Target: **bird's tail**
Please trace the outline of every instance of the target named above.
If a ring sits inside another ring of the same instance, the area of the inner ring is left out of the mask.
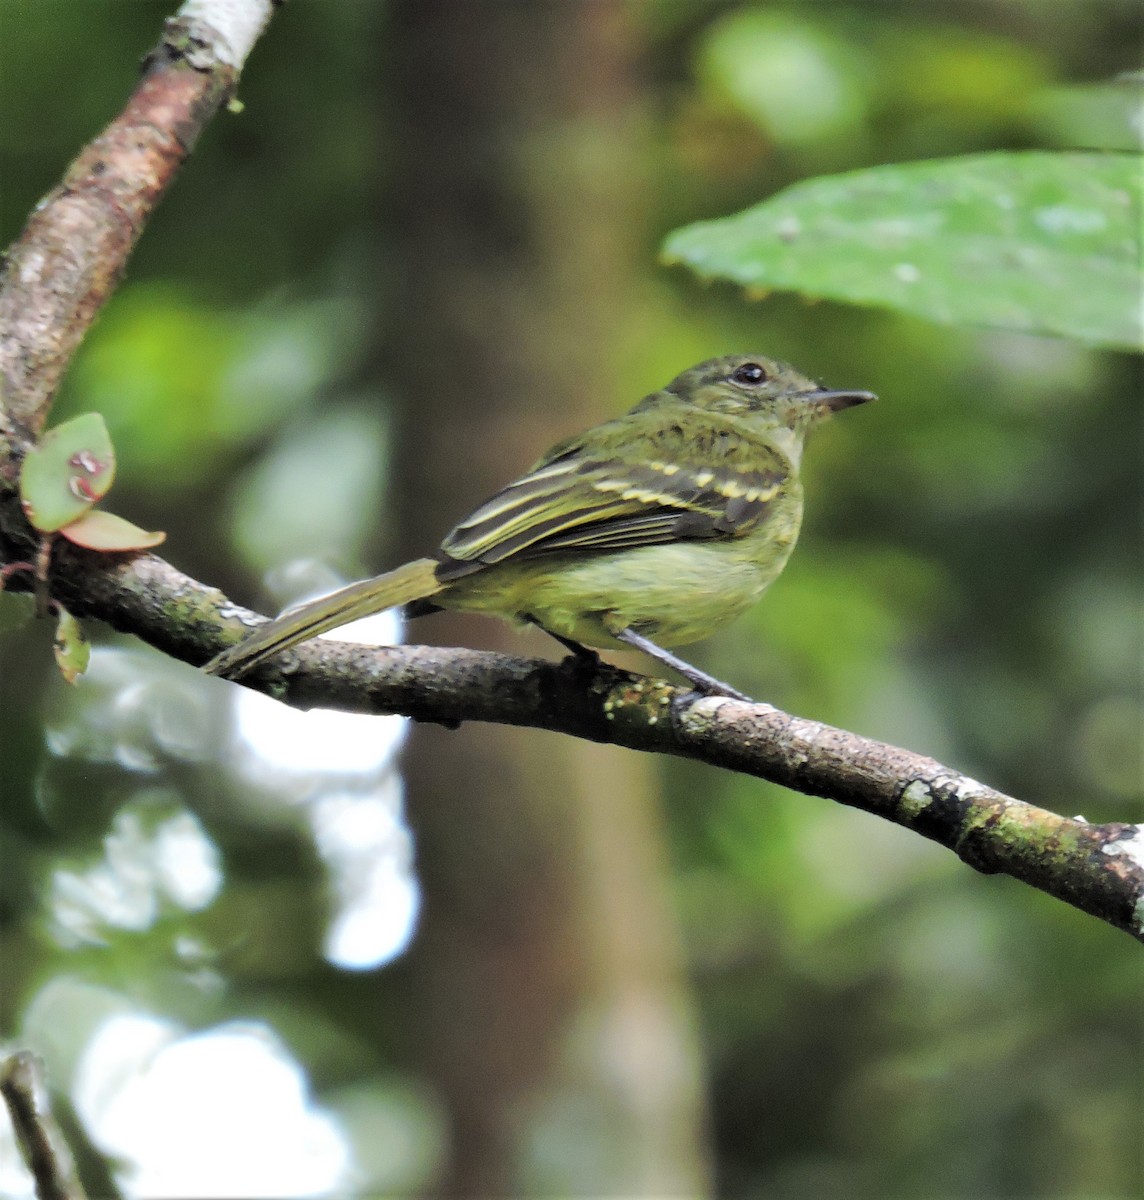
[[[260,627],[238,644],[210,660],[203,668],[206,673],[234,679],[272,656],[336,627],[386,609],[429,597],[441,591],[443,586],[436,577],[436,562],[431,559],[417,559],[385,574],[353,584],[287,612]]]

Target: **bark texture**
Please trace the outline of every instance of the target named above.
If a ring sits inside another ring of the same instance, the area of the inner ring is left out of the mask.
[[[57,388],[79,344],[118,283],[137,239],[209,120],[233,92],[246,54],[273,12],[274,0],[245,0],[223,5],[210,0],[191,0],[167,25],[161,42],[145,61],[142,79],[121,114],[77,156],[60,183],[34,210],[21,234],[7,250],[0,279],[0,436],[18,441],[33,438],[41,431]]]

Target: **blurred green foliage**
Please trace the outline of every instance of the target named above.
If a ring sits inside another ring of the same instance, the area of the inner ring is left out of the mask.
[[[1049,89],[1038,96],[1034,106],[1039,127],[1060,144],[1117,151],[1144,151],[1144,71],[1124,72],[1107,82]]]
[[[776,704],[933,755],[1027,800],[1094,820],[1139,820],[1141,610],[1139,360],[1064,340],[929,324],[915,316],[774,296],[759,304],[655,266],[655,249],[673,227],[737,211],[808,177],[950,155],[1127,145],[1102,109],[1073,103],[1132,66],[1138,14],[1129,3],[1005,2],[737,5],[688,2],[633,5],[636,35],[648,45],[639,107],[646,121],[641,276],[631,310],[614,315],[631,349],[616,370],[617,409],[707,354],[754,347],[789,359],[835,386],[871,387],[881,401],[822,432],[806,456],[808,514],[801,547],[760,608],[706,648],[710,669]],[[721,1195],[781,1197],[1127,1197],[1140,1194],[1140,965],[1129,939],[1013,882],[977,876],[945,852],[869,817],[754,782],[671,761],[663,766],[676,896],[709,1064],[713,1155]],[[247,596],[264,571],[291,556],[321,556],[345,570],[384,566],[388,380],[374,348],[404,292],[387,271],[383,205],[391,127],[379,58],[388,6],[331,0],[286,6],[247,67],[241,116],[219,115],[144,237],[127,280],[79,355],[56,413],[103,412],[121,460],[115,507],[169,534],[169,557],[188,572]],[[28,624],[0,640],[0,1014],[3,1036],[51,1046],[53,1079],[65,1089],[90,1033],[107,1014],[138,1007],[195,1031],[240,1018],[272,1027],[352,1134],[367,1191],[411,1192],[431,1179],[441,1156],[441,1116],[404,1064],[408,1031],[381,987],[322,958],[334,889],[306,796],[357,785],[344,776],[292,776],[240,758],[227,704],[188,669],[95,631],[106,657],[74,695],[51,666],[50,632]],[[4,242],[82,144],[119,108],[170,4],[0,0]],[[200,906],[166,890],[154,847],[174,835],[219,871],[218,893]],[[443,385],[465,364],[441,362]]]

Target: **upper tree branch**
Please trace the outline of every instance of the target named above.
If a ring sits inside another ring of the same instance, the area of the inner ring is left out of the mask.
[[[122,113],[78,155],[61,182],[34,211],[21,234],[8,250],[0,283],[0,435],[17,440],[36,436],[42,428],[55,393],[76,349],[123,273],[128,258],[147,221],[212,115],[231,96],[246,57],[279,0],[188,0],[166,26],[162,40],[146,60],[140,82]]]

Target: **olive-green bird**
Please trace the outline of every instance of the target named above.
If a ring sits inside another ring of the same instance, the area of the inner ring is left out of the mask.
[[[205,666],[208,673],[234,678],[283,650],[353,620],[401,604],[409,617],[446,609],[492,614],[515,622],[537,624],[575,652],[589,654],[587,648],[637,647],[680,672],[703,691],[744,697],[661,648],[699,641],[752,606],[784,567],[799,532],[803,506],[799,469],[805,434],[831,413],[875,398],[867,391],[827,390],[786,364],[759,355],[733,355],[710,360],[688,370],[627,412],[557,444],[528,472],[484,503],[447,535],[436,553],[294,609],[267,623]]]

